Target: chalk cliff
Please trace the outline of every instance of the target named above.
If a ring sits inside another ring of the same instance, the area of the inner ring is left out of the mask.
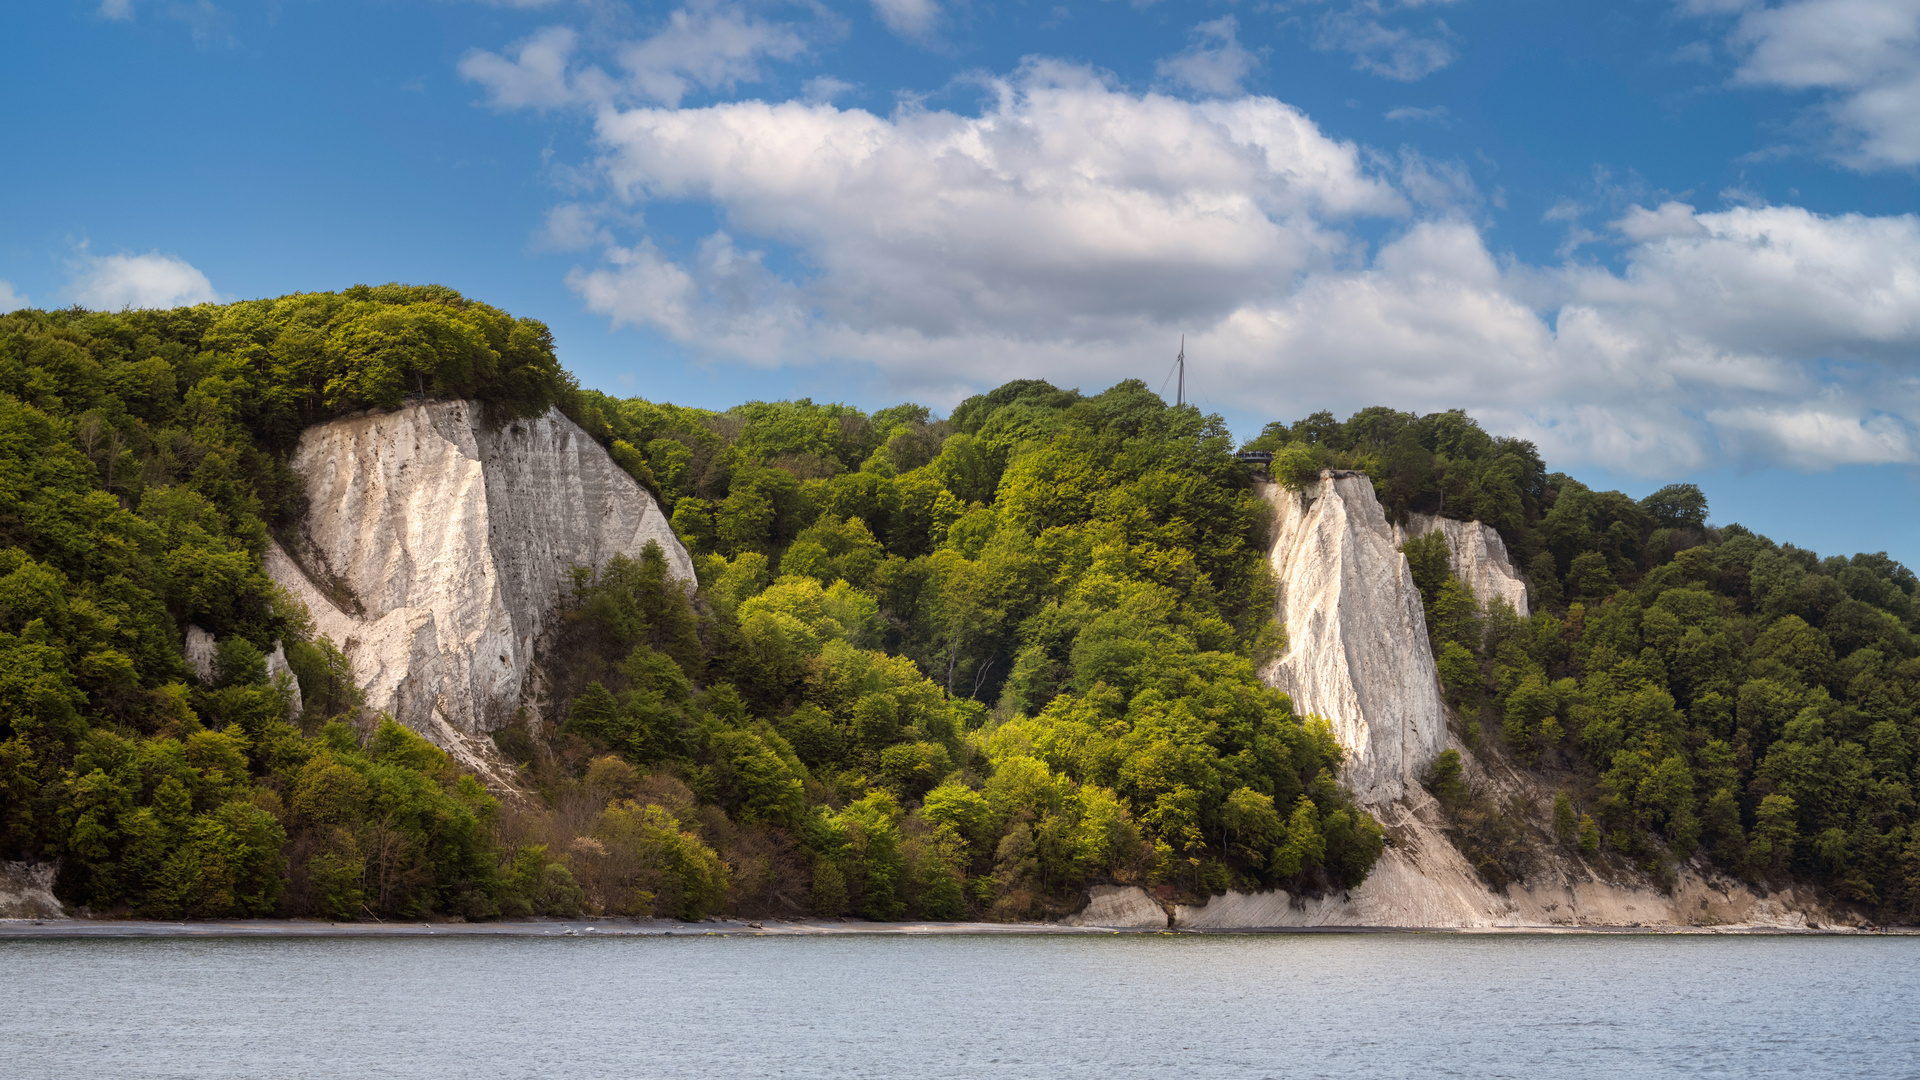
[[[1313,486],[1297,493],[1268,482],[1260,490],[1275,512],[1270,562],[1279,586],[1275,616],[1285,627],[1288,647],[1261,675],[1292,696],[1297,712],[1327,718],[1348,756],[1342,780],[1387,829],[1387,848],[1359,888],[1316,896],[1229,892],[1197,905],[1176,905],[1170,915],[1139,886],[1095,885],[1084,909],[1064,921],[1086,926],[1149,927],[1233,928],[1365,926],[1459,928],[1612,926],[1762,928],[1858,925],[1858,918],[1801,889],[1763,893],[1696,864],[1681,867],[1670,890],[1615,860],[1582,860],[1551,843],[1545,832],[1555,791],[1492,758],[1486,764],[1460,745],[1470,777],[1508,806],[1525,806],[1538,861],[1526,879],[1495,893],[1449,839],[1443,810],[1419,783],[1432,761],[1451,743],[1419,594],[1399,545],[1409,538],[1440,530],[1447,538],[1453,568],[1483,603],[1505,597],[1522,616],[1528,613],[1526,590],[1495,530],[1485,525],[1414,514],[1403,529],[1389,526],[1365,474],[1327,470]]]
[[[51,890],[58,870],[54,862],[26,862],[0,861],[0,919],[22,919],[65,918],[64,907]]]
[[[1294,896],[1282,890],[1254,893],[1227,892],[1199,905],[1176,905],[1171,922],[1175,927],[1212,928],[1379,926],[1441,928],[1642,927],[1657,928],[1782,929],[1858,927],[1859,915],[1826,904],[1808,890],[1796,888],[1768,893],[1696,864],[1680,867],[1670,890],[1643,875],[1614,868],[1611,876],[1601,873],[1606,861],[1589,862],[1547,849],[1526,881],[1510,883],[1503,892],[1491,891],[1444,833],[1436,801],[1417,789],[1400,801],[1373,810],[1387,828],[1390,843],[1366,880],[1356,889],[1317,896]],[[1552,794],[1506,776],[1500,788],[1520,792],[1537,816],[1546,814]]]
[[[1061,920],[1064,925],[1124,928],[1162,928],[1170,925],[1170,919],[1166,910],[1143,889],[1137,886],[1095,885],[1090,888],[1088,904],[1080,911]]]
[[[473,401],[438,401],[316,425],[304,432],[289,464],[305,481],[310,509],[296,536],[268,552],[266,571],[308,606],[316,628],[345,652],[371,709],[385,711],[457,753],[461,738],[509,725],[529,691],[537,644],[570,585],[573,566],[601,568],[616,554],[638,556],[649,541],[659,544],[676,579],[692,580],[691,561],[653,498],[577,425],[556,410],[534,418],[493,424]]]
[[[1510,561],[1502,539],[1494,528],[1477,521],[1465,522],[1422,513],[1412,513],[1404,526],[1396,525],[1393,530],[1395,545],[1437,531],[1445,535],[1455,576],[1470,587],[1481,605],[1488,605],[1498,598],[1505,598],[1522,618],[1529,616],[1526,585]]]
[[[1296,493],[1272,483],[1260,488],[1276,512],[1270,559],[1279,587],[1277,615],[1287,634],[1287,649],[1262,674],[1268,683],[1290,693],[1297,711],[1325,717],[1349,755],[1343,778],[1361,801],[1370,805],[1395,800],[1412,786],[1446,745],[1447,731],[1420,595],[1366,475],[1326,470],[1315,487]]]

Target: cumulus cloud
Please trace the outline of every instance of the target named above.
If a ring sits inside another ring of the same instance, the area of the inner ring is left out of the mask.
[[[565,279],[587,308],[617,325],[647,327],[711,359],[762,366],[853,362],[873,368],[893,389],[938,405],[1017,376],[1097,389],[1127,375],[1157,376],[1182,332],[1218,407],[1279,417],[1381,404],[1420,411],[1465,406],[1494,428],[1535,439],[1553,458],[1658,476],[1740,459],[1818,468],[1847,463],[1920,461],[1920,217],[1823,214],[1751,200],[1714,209],[1626,194],[1627,209],[1580,240],[1618,258],[1532,266],[1491,250],[1476,219],[1482,201],[1461,164],[1379,152],[1330,136],[1296,107],[1162,68],[1162,82],[1201,92],[1197,99],[1126,88],[1083,66],[1036,58],[985,87],[977,108],[944,110],[908,102],[887,115],[830,103],[846,86],[821,82],[799,99],[678,106],[680,90],[648,88],[627,63],[596,91],[578,40],[537,36],[507,55],[525,80],[477,78],[528,109],[573,104],[592,117],[597,151],[583,174],[599,186],[554,209],[537,243],[587,253]],[[656,200],[710,206],[719,226],[688,245],[646,234],[642,215]],[[757,46],[717,51],[713,67],[676,59],[689,86],[725,85],[732,64],[773,55]],[[1227,18],[1197,29],[1196,52],[1234,44],[1236,26]],[[1547,216],[1577,224],[1583,211],[1570,203]]]
[[[634,86],[651,99],[673,105],[692,89],[726,89],[759,79],[762,59],[791,59],[805,51],[806,42],[794,27],[758,19],[743,8],[717,3],[703,3],[676,10],[660,32],[620,49],[620,60]]]
[[[16,292],[11,284],[5,281],[0,281],[0,314],[7,313],[31,306],[28,297],[24,294]]]
[[[239,43],[232,33],[233,20],[230,13],[210,0],[170,0],[163,4],[153,5],[161,16],[186,25],[196,45],[205,48],[218,45],[235,46]],[[137,8],[136,0],[101,0],[95,14],[104,20],[130,22],[136,18]]]
[[[485,87],[491,103],[500,108],[548,108],[572,104],[593,97],[592,91],[576,85],[580,77],[570,78],[568,69],[578,38],[576,31],[566,27],[549,27],[518,43],[511,58],[480,50],[471,51],[457,65],[462,76]],[[604,84],[600,79],[588,79],[590,84]]]
[[[802,96],[804,100],[814,103],[828,103],[858,88],[855,84],[830,76],[818,76],[807,80],[802,85]]]
[[[1920,347],[1920,217],[1821,216],[1796,207],[1742,206],[1707,212],[1676,202],[1632,208],[1609,226],[1623,267],[1532,267],[1497,258],[1458,209],[1471,187],[1456,170],[1411,158],[1393,163],[1327,136],[1302,113],[1268,97],[1194,102],[1121,90],[1084,69],[1038,61],[993,87],[995,99],[976,116],[907,110],[890,117],[820,105],[745,102],[682,110],[647,108],[601,114],[602,171],[617,198],[695,200],[716,206],[728,225],[679,262],[650,243],[606,248],[606,265],[575,270],[568,282],[590,307],[617,322],[646,325],[719,356],[761,365],[850,359],[872,364],[904,391],[936,395],[1033,374],[1090,387],[1154,368],[1180,332],[1236,406],[1280,414],[1381,403],[1422,410],[1466,406],[1500,429],[1527,434],[1557,458],[1650,474],[1683,471],[1734,458],[1805,466],[1920,460],[1920,384],[1912,357]],[[788,249],[811,274],[782,277],[741,236]],[[1353,234],[1370,218],[1399,232],[1369,255]]]
[[[700,200],[720,207],[734,231],[791,246],[820,270],[808,293],[825,318],[894,333],[932,337],[997,330],[1042,336],[1070,325],[1092,334],[1108,321],[1226,311],[1251,280],[1278,286],[1296,273],[1348,259],[1352,241],[1320,223],[1360,215],[1405,215],[1409,204],[1389,184],[1364,173],[1356,146],[1327,138],[1301,113],[1268,97],[1198,103],[1119,91],[1085,69],[1043,62],[993,86],[997,101],[977,116],[909,109],[889,118],[819,104],[739,102],[698,109],[636,109],[599,115],[603,173],[619,198]]]
[[[875,13],[886,26],[897,35],[911,40],[926,41],[932,37],[942,14],[939,5],[933,0],[872,0]]]
[[[763,61],[794,59],[809,47],[800,26],[761,19],[740,5],[716,0],[701,0],[673,11],[655,32],[641,39],[603,43],[598,50],[611,56],[614,72],[579,55],[583,43],[577,31],[565,26],[546,27],[508,49],[508,56],[474,49],[458,62],[461,75],[486,89],[489,103],[498,108],[553,108],[571,105],[605,106],[628,101],[651,101],[673,106],[694,90],[726,90],[761,79]]]
[[[1241,92],[1241,82],[1259,65],[1259,58],[1237,41],[1238,22],[1231,14],[1196,26],[1190,32],[1191,42],[1182,52],[1156,62],[1156,73],[1162,79],[1199,93],[1223,96]]]
[[[611,247],[606,255],[613,268],[588,271],[578,268],[568,274],[567,285],[582,296],[590,310],[609,316],[615,326],[627,324],[653,327],[715,354],[761,366],[772,366],[797,359],[792,346],[808,335],[810,314],[798,288],[765,270],[762,251],[740,250],[726,233],[720,231],[702,240],[688,269],[667,260],[648,239],[634,248]]]
[[[1826,92],[1816,112],[1828,136],[1828,149],[1840,160],[1859,169],[1920,165],[1920,0],[1796,0],[1775,4],[1753,0],[1689,0],[1682,9],[1697,15],[1736,14],[1727,43],[1742,59],[1733,79],[1737,85]]]
[[[534,238],[535,250],[558,251],[578,251],[593,247],[597,244],[613,245],[613,236],[601,224],[602,208],[576,203],[563,203],[550,209],[541,228]]]
[[[1415,81],[1447,66],[1456,58],[1454,33],[1439,19],[1419,28],[1409,27],[1406,9],[1428,6],[1421,0],[1392,4],[1377,0],[1357,0],[1349,8],[1329,10],[1316,20],[1312,44],[1317,50],[1345,52],[1353,56],[1355,69],[1398,81]],[[1431,0],[1435,4],[1446,4],[1453,0]]]
[[[219,301],[223,298],[215,291],[206,275],[178,257],[161,254],[157,251],[141,255],[83,256],[75,267],[76,273],[71,289],[74,300],[84,307],[99,310],[118,310],[124,308],[165,308]]]

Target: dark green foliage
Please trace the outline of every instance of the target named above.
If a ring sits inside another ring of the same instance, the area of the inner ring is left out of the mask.
[[[1591,798],[1585,814],[1555,801],[1555,836],[1595,858],[1603,845],[1663,874],[1694,855],[1749,877],[1814,881],[1889,918],[1920,918],[1920,773],[1920,580],[1882,553],[1823,559],[1735,526],[1711,527],[1705,495],[1691,484],[1670,485],[1641,500],[1589,489],[1563,474],[1547,473],[1530,445],[1488,436],[1461,413],[1411,415],[1368,408],[1342,423],[1322,412],[1292,424],[1270,424],[1249,446],[1287,452],[1319,466],[1366,469],[1389,517],[1420,511],[1493,524],[1528,577],[1533,618],[1461,602],[1437,534],[1403,547],[1424,602],[1444,692],[1477,734],[1476,713],[1497,724],[1506,754],[1549,770],[1571,769]],[[1510,877],[1502,807],[1451,797],[1457,831],[1490,881]]]
[[[1560,792],[1555,795],[1552,812],[1552,827],[1555,840],[1565,846],[1574,846],[1578,840],[1578,824],[1570,796],[1565,792]]]
[[[1469,795],[1463,776],[1463,762],[1459,751],[1451,748],[1442,752],[1432,765],[1426,782],[1429,789],[1444,805],[1451,807],[1459,804]]]
[[[291,912],[359,916],[798,911],[892,917],[1023,916],[1061,910],[1091,881],[1165,883],[1190,899],[1226,888],[1327,889],[1357,885],[1384,848],[1384,833],[1336,784],[1341,752],[1328,730],[1254,675],[1275,647],[1264,506],[1220,422],[1124,382],[1094,397],[1025,381],[964,402],[946,422],[911,404],[869,415],[841,405],[754,402],[720,414],[576,391],[554,362],[544,329],[441,290],[392,286],[170,312],[28,313],[0,319],[0,841],[11,855],[61,858],[63,895],[97,907],[178,916]],[[1490,436],[1463,414],[1366,410],[1343,423],[1324,413],[1261,433],[1281,479],[1304,488],[1326,467],[1366,469],[1394,519],[1417,511],[1491,522],[1529,574],[1534,617],[1480,604],[1452,573],[1437,535],[1407,545],[1449,702],[1497,722],[1508,754],[1576,774],[1586,814],[1555,802],[1555,835],[1594,858],[1609,846],[1663,872],[1694,853],[1753,876],[1806,878],[1893,913],[1920,913],[1920,842],[1914,801],[1920,581],[1884,555],[1826,559],[1707,521],[1701,493],[1678,485],[1639,502],[1547,472],[1529,444]],[[672,580],[657,549],[580,576],[546,669],[552,714],[499,734],[550,805],[509,815],[415,735],[363,715],[343,657],[267,586],[259,554],[304,504],[283,457],[305,423],[418,394],[476,396],[505,416],[560,405],[663,502],[695,556],[698,586]],[[1433,777],[1463,850],[1496,886],[1526,872],[1520,813],[1465,783],[1456,754]],[[277,640],[301,680],[305,734],[263,662]],[[180,657],[189,624],[217,639],[213,680],[199,685]]]
[[[349,410],[397,405],[410,394],[480,398],[503,416],[536,413],[570,393],[545,329],[439,287],[387,286],[167,311],[23,312],[0,318],[0,857],[59,858],[58,893],[71,903],[169,918],[309,913],[341,918],[394,914],[493,914],[516,893],[500,879],[491,798],[414,735],[363,718],[344,658],[272,590],[259,562],[271,532],[304,512],[304,494],[283,458],[303,426]],[[182,663],[182,635],[193,624],[216,637],[211,682],[200,685]],[[282,642],[305,695],[297,704],[267,680],[265,655]],[[316,730],[310,739],[285,720],[295,703]]]

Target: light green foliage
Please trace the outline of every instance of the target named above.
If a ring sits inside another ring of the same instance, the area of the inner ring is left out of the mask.
[[[805,629],[807,646],[810,651],[829,640],[842,639],[856,646],[871,646],[878,643],[881,631],[877,603],[872,596],[853,587],[846,580],[835,580],[824,590],[819,580],[811,577],[788,576],[741,604],[738,614],[743,625],[751,623],[762,613],[790,619]]]
[[[1920,744],[1920,579],[1882,553],[1823,559],[1735,526],[1710,527],[1705,496],[1692,485],[1672,485],[1638,501],[1546,471],[1528,444],[1490,437],[1459,412],[1421,416],[1370,408],[1341,423],[1326,413],[1266,428],[1252,447],[1306,447],[1326,466],[1367,470],[1389,518],[1415,511],[1489,523],[1498,530],[1515,565],[1526,567],[1534,615],[1526,621],[1496,603],[1478,613],[1459,596],[1445,598],[1449,577],[1437,535],[1404,547],[1424,601],[1444,691],[1455,706],[1499,721],[1505,754],[1543,768],[1573,770],[1598,798],[1571,826],[1583,853],[1599,855],[1600,837],[1641,866],[1670,868],[1698,850],[1732,873],[1809,880],[1898,918],[1920,917],[1920,860],[1905,860],[1920,814],[1913,747]],[[1461,838],[1504,866],[1502,807],[1467,795],[1452,813]]]
[[[1273,647],[1270,576],[1264,564],[1266,514],[1217,419],[1171,409],[1133,382],[1091,399],[1024,382],[962,405],[945,426],[910,408],[867,417],[799,402],[696,416],[647,403],[595,403],[610,435],[638,447],[671,436],[705,478],[681,497],[675,520],[701,555],[703,656],[675,656],[691,694],[666,721],[663,757],[639,757],[620,719],[631,698],[609,612],[659,608],[604,599],[630,583],[584,582],[558,678],[569,733],[637,760],[669,762],[736,825],[786,829],[805,849],[810,909],[878,916],[1031,915],[1067,901],[1088,881],[1159,878],[1193,891],[1277,883],[1313,890],[1361,879],[1379,851],[1379,831],[1331,780],[1341,755],[1325,725],[1299,718],[1253,671]]]
[[[1301,443],[1292,443],[1283,446],[1276,451],[1270,466],[1271,474],[1275,481],[1292,491],[1310,490],[1318,483],[1320,474],[1324,466],[1322,456],[1311,447]]]
[[[782,557],[781,567],[784,574],[812,577],[823,585],[831,585],[836,581],[846,581],[857,587],[866,587],[884,558],[885,550],[860,518],[837,519],[824,514],[814,525],[802,531]]]
[[[718,911],[725,901],[730,873],[729,867],[698,835],[684,828],[669,809],[659,805],[628,800],[614,803],[602,811],[593,835],[609,849],[633,860],[633,872],[622,882],[625,899],[614,907],[627,914],[657,914],[696,921]]]
[[[1599,852],[1600,836],[1598,825],[1591,816],[1582,814],[1578,824],[1578,848],[1582,855],[1592,857]]]
[[[410,394],[479,398],[495,418],[537,414],[572,393],[544,328],[437,287],[387,286],[164,311],[18,312],[0,323],[0,627],[0,857],[61,859],[60,896],[96,910],[181,918],[323,913],[335,918],[435,912],[487,916],[512,890],[501,882],[491,800],[416,737],[364,716],[344,658],[266,578],[258,561],[272,530],[290,525],[305,508],[300,485],[285,462],[302,427],[349,410],[397,405]],[[213,679],[190,677],[179,649],[189,624],[216,638]],[[306,697],[289,703],[290,684],[267,682],[265,655],[282,643]],[[290,704],[302,704],[311,738],[286,723]]]
[[[535,915],[570,916],[580,914],[584,893],[565,864],[549,861],[546,844],[530,844],[515,852],[506,881],[507,892],[511,899],[510,911],[517,914]]]
[[[440,289],[388,287],[165,312],[33,313],[0,318],[0,522],[19,523],[0,552],[0,838],[10,854],[61,857],[63,894],[103,909],[194,914],[300,911],[335,917],[587,910],[679,914],[803,907],[877,917],[1018,917],[1060,911],[1091,881],[1165,882],[1190,899],[1225,888],[1330,889],[1363,880],[1385,837],[1337,785],[1340,747],[1255,675],[1275,646],[1266,510],[1219,419],[1167,405],[1133,381],[1091,397],[1025,380],[963,402],[945,422],[910,404],[868,415],[842,405],[757,401],[720,413],[573,390],[540,328]],[[1365,410],[1344,422],[1324,413],[1262,431],[1280,482],[1304,486],[1324,467],[1365,469],[1391,519],[1416,511],[1491,523],[1531,580],[1533,617],[1476,600],[1451,573],[1438,535],[1407,545],[1448,700],[1500,722],[1507,754],[1574,772],[1595,802],[1570,830],[1596,858],[1601,835],[1641,864],[1670,866],[1696,849],[1737,872],[1810,879],[1891,913],[1920,912],[1920,841],[1914,841],[1919,580],[1884,555],[1822,560],[1734,527],[1711,529],[1699,491],[1678,485],[1639,502],[1547,472],[1529,444],[1490,436],[1463,414]],[[662,501],[696,558],[697,590],[673,581],[658,550],[581,575],[547,661],[551,712],[498,736],[552,806],[541,826],[502,823],[491,799],[416,736],[363,715],[343,657],[269,586],[258,564],[269,535],[302,510],[285,457],[301,427],[343,409],[390,405],[412,394],[477,396],[502,416],[559,405]],[[1433,781],[1468,855],[1496,885],[1525,873],[1513,810],[1470,788],[1444,755]],[[260,661],[278,639],[301,679],[308,735],[294,731]],[[180,633],[191,622],[219,641],[216,679],[199,686],[180,661]]]

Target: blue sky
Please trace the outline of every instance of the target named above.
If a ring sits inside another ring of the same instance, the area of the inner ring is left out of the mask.
[[[590,387],[712,407],[799,394],[875,407],[911,398],[943,410],[966,394],[1026,375],[1093,390],[1133,375],[1158,386],[1184,333],[1194,397],[1243,432],[1319,409],[1466,407],[1492,430],[1534,438],[1553,466],[1638,495],[1677,478],[1702,483],[1714,515],[1826,553],[1881,549],[1920,565],[1920,221],[1912,216],[1920,141],[1920,0],[1691,0],[1589,4],[1479,0],[1160,3],[882,0],[836,3],[379,0],[55,0],[7,6],[10,166],[0,174],[0,307],[180,303],[388,281],[441,282],[554,327],[564,362]]]

